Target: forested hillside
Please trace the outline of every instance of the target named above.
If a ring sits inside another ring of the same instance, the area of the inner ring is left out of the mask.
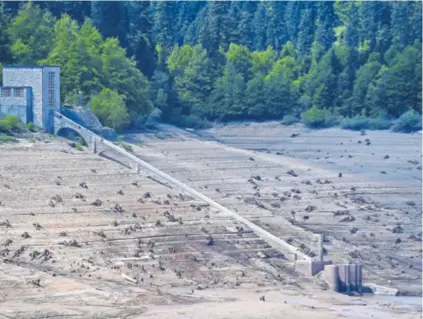
[[[185,125],[198,126],[206,124],[203,120],[278,119],[291,115],[304,120],[317,118],[316,127],[321,124],[329,126],[332,119],[356,116],[378,118],[396,118],[411,109],[421,113],[422,5],[420,1],[398,2],[343,2],[339,1],[257,2],[248,1],[219,2],[176,1],[172,2],[48,2],[24,3],[3,1],[0,11],[0,64],[52,64],[62,66],[62,101],[71,105],[78,100],[78,91],[82,92],[84,103],[92,108],[104,124],[118,128],[144,125],[148,114],[155,108],[161,109],[164,120]]]

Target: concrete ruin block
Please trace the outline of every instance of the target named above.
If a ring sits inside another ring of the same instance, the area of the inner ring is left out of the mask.
[[[362,265],[356,264],[343,264],[330,266],[325,267],[325,271],[324,276],[325,280],[333,291],[345,293],[355,292],[362,293]]]
[[[337,292],[339,291],[339,286],[338,267],[335,265],[327,265],[324,270],[324,280],[326,281],[329,286],[330,290]]]
[[[299,260],[295,261],[295,270],[300,273],[308,277],[311,277],[324,270],[326,265],[331,265],[333,261],[314,261],[302,260]]]
[[[365,284],[365,286],[371,289],[373,293],[373,294],[378,295],[393,296],[397,296],[399,292],[398,289],[394,288],[388,287],[383,286],[372,283],[367,283],[369,284]]]

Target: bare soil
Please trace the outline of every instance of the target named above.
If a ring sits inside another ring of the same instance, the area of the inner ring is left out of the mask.
[[[102,152],[101,157],[71,148],[63,139],[44,137],[40,140],[22,140],[17,144],[0,144],[0,318],[292,318],[304,317],[325,318],[418,318],[422,306],[411,306],[390,302],[378,302],[340,295],[325,290],[325,284],[317,278],[309,279],[295,274],[291,259],[274,250],[247,228],[145,171],[135,175],[125,160],[110,152]],[[271,183],[262,186],[270,177],[270,166],[277,166],[280,176],[285,174],[277,162],[258,158],[253,152],[202,141],[179,132],[172,137],[143,136],[144,144],[134,147],[135,153],[199,190],[281,236],[288,232],[296,244],[305,243],[312,249],[312,233],[300,224],[295,226],[284,216],[267,208],[270,202],[284,202],[267,193]],[[264,193],[259,200],[251,191],[253,185],[243,178],[252,173],[262,175],[255,192]],[[264,208],[244,202],[247,197],[264,203]],[[221,153],[226,160],[222,162],[216,151]],[[330,247],[335,247],[339,240],[334,239]],[[298,196],[306,197],[302,191]]]

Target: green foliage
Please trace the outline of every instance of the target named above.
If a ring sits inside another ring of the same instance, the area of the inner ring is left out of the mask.
[[[103,89],[100,93],[94,96],[91,101],[91,109],[93,112],[99,119],[102,124],[108,127],[114,128],[116,131],[120,131],[128,127],[130,123],[130,117],[125,106],[124,100],[123,96],[119,94],[115,91],[108,89]]]
[[[416,1],[318,2],[221,2],[192,2],[54,2],[26,3],[19,7],[12,2],[3,1],[0,5],[0,64],[52,64],[61,66],[61,95],[64,101],[71,104],[79,104],[79,91],[82,91],[82,103],[86,104],[106,88],[120,95],[117,108],[108,107],[102,101],[99,113],[108,115],[101,120],[118,126],[153,127],[155,122],[149,115],[154,108],[162,110],[164,120],[185,123],[217,118],[222,120],[257,119],[278,119],[290,114],[297,115],[315,105],[317,109],[348,117],[344,122],[344,127],[369,126],[387,127],[387,121],[379,119],[380,113],[394,119],[410,109],[420,112],[422,107],[421,82],[421,43],[422,5]]]
[[[419,113],[413,110],[409,110],[401,115],[396,121],[391,129],[396,132],[407,132],[405,133],[421,130],[422,128],[422,115]]]
[[[128,152],[133,152],[133,149],[131,145],[125,142],[121,141],[120,140],[119,144],[122,148]]]
[[[75,149],[77,149],[79,151],[83,151],[83,144],[79,143],[81,142],[76,142],[78,143],[75,143]]]
[[[300,122],[300,119],[293,115],[285,115],[281,121],[280,123],[283,125],[290,125],[295,124]]]
[[[17,116],[11,115],[9,115],[4,118],[0,119],[0,132],[3,133],[9,133],[11,132],[20,130],[20,126],[19,119]]]
[[[27,123],[26,127],[29,131],[34,132],[35,132],[39,129],[31,122]]]
[[[5,143],[18,143],[19,141],[15,138],[13,136],[5,135],[0,135],[0,144]]]
[[[174,111],[170,119],[170,123],[183,128],[202,129],[210,128],[212,126],[210,122],[204,119],[203,119],[196,115],[183,115],[180,111],[174,110]]]
[[[332,113],[331,111],[326,108],[320,109],[315,106],[300,114],[302,121],[307,127],[314,128],[325,128],[333,126],[337,124],[339,120],[337,116]]]
[[[360,131],[365,129],[370,130],[385,130],[389,129],[392,125],[392,121],[386,118],[382,117],[374,118],[370,118],[363,116],[354,116],[356,117],[342,119],[341,126],[344,129]]]
[[[150,114],[136,118],[133,124],[136,128],[143,129],[151,129],[155,128],[157,124],[161,121],[162,111],[159,109],[153,109],[153,110]]]
[[[13,58],[17,64],[29,65],[36,64],[42,59],[46,58],[52,47],[53,31],[55,20],[50,12],[42,10],[31,2],[27,2],[21,9],[18,14],[11,23],[8,30],[12,44],[11,48],[13,56]]]

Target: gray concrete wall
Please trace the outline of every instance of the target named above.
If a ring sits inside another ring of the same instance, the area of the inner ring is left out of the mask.
[[[4,88],[0,88],[0,114],[5,116],[8,115],[14,115],[18,117],[21,122],[25,124],[29,122],[33,121],[32,114],[32,92],[31,88],[24,88],[8,87],[11,91],[11,97],[5,97],[1,96],[1,90]],[[15,96],[15,89],[23,89],[23,96],[19,97],[20,96]]]
[[[43,90],[42,67],[15,67],[3,66],[3,86],[21,86],[32,87],[33,105],[33,121],[36,126],[43,127]]]
[[[45,66],[43,69],[43,126],[46,131],[53,133],[54,128],[53,119],[53,112],[60,112],[60,67]],[[50,92],[49,88],[50,82],[50,73],[54,73],[54,79],[53,81],[54,89],[52,92],[52,99],[50,99]]]

